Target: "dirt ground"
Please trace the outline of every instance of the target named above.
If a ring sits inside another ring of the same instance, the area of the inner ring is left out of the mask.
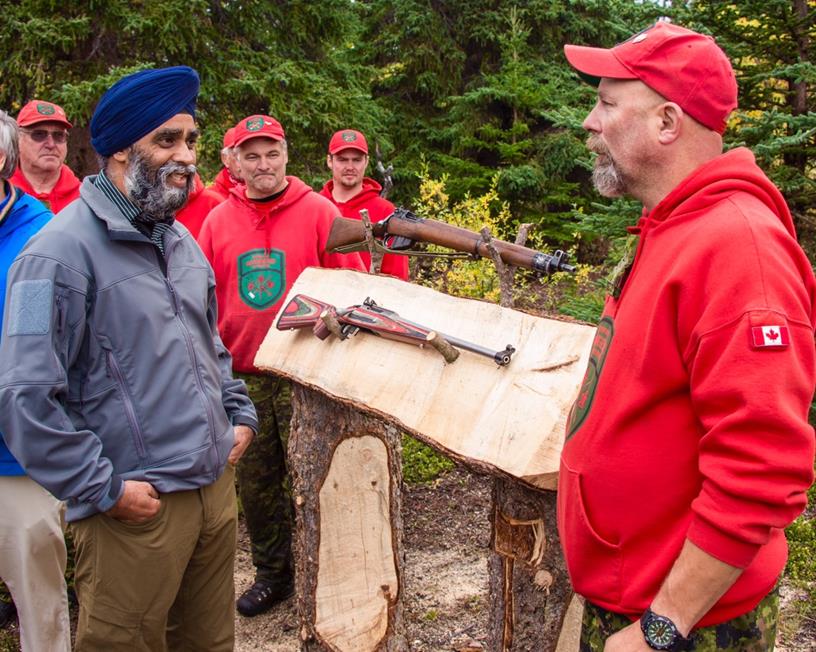
[[[479,650],[485,641],[487,632],[487,558],[490,539],[489,516],[491,480],[458,467],[429,485],[406,485],[403,496],[403,514],[406,550],[404,617],[412,652],[458,652]],[[299,650],[297,616],[293,597],[268,613],[251,619],[236,615],[236,652],[295,652]],[[795,620],[792,615],[803,596],[783,583],[781,624],[788,624],[788,633],[778,641],[777,652],[816,652],[816,622]],[[237,595],[251,585],[253,577],[247,534],[242,524],[240,531],[235,580]],[[0,633],[0,652],[19,651],[16,623]]]
[[[406,550],[404,617],[412,652],[456,652],[476,650],[485,643],[487,632],[487,599],[488,587],[487,562],[490,539],[489,515],[491,480],[458,467],[429,485],[406,485],[403,494],[403,514]],[[291,599],[268,613],[251,619],[236,616],[236,652],[295,652],[299,649],[297,636],[298,628],[295,600]],[[789,635],[779,637],[775,652],[816,652],[816,622],[805,621],[796,623]],[[241,530],[236,572],[236,590],[238,594],[251,584],[253,578],[246,532]],[[803,597],[783,582],[781,623],[796,609],[796,602]]]
[[[488,515],[491,481],[458,468],[429,485],[405,486],[403,496],[403,516],[405,532],[405,587],[404,618],[412,652],[431,652],[462,649],[469,643],[483,644],[486,635],[487,555],[490,537]],[[254,618],[236,617],[236,652],[295,652],[298,648],[296,601],[292,598],[268,613]],[[253,577],[248,541],[242,528],[236,565],[236,594],[251,586]]]

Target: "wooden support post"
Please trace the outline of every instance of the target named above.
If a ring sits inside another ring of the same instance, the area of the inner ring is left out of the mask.
[[[361,209],[359,212],[365,231],[367,248],[370,255],[370,263],[369,272],[373,274],[380,274],[384,253],[377,247],[369,214],[368,209]]]
[[[557,649],[563,621],[572,596],[572,590],[561,551],[556,524],[556,493],[552,491],[537,491],[510,479],[498,478],[494,481],[492,548],[489,562],[490,610],[488,649],[492,652],[518,652],[532,650],[539,652],[553,652]]]
[[[296,516],[295,547],[297,599],[300,619],[301,650],[312,652],[405,652],[409,649],[403,633],[401,597],[403,586],[402,576],[401,461],[401,434],[396,428],[294,382],[293,387],[293,417],[289,445],[289,456]]]

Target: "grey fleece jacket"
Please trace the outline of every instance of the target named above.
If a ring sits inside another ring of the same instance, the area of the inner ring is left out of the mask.
[[[81,187],[80,198],[65,209],[32,239],[10,267],[0,354],[0,427],[13,454],[32,478],[68,504],[69,522],[110,509],[122,494],[124,479],[150,481],[160,494],[211,485],[221,475],[234,440],[233,424],[245,424],[257,430],[257,416],[242,381],[231,378],[231,357],[218,336],[214,273],[189,231],[177,222],[165,236],[164,257],[87,178]]]

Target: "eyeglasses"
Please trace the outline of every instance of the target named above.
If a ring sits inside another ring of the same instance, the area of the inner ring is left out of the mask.
[[[55,144],[66,144],[68,137],[68,132],[64,130],[57,130],[35,129],[32,130],[25,129],[21,130],[28,135],[35,143],[44,143],[50,135]]]

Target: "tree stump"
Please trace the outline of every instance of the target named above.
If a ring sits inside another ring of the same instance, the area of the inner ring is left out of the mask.
[[[293,417],[289,445],[289,456],[296,516],[295,549],[297,601],[301,620],[301,649],[309,651],[370,652],[401,652],[408,649],[403,633],[401,601],[403,563],[401,504],[401,435],[397,429],[296,383],[293,387]]]
[[[571,593],[559,547],[555,516],[555,490],[567,412],[580,386],[595,330],[589,326],[538,317],[488,303],[452,297],[390,277],[368,275],[353,271],[308,268],[297,280],[288,297],[301,293],[342,309],[368,298],[429,329],[500,351],[510,342],[517,350],[510,364],[499,366],[492,360],[464,349],[454,362],[446,362],[437,350],[386,340],[364,331],[353,337],[318,339],[311,330],[279,331],[273,325],[256,355],[256,366],[295,381],[294,415],[289,447],[296,513],[295,550],[302,649],[346,652],[407,651],[402,620],[401,432],[405,432],[479,472],[496,476],[493,553],[490,565],[491,652],[555,650]]]
[[[556,492],[533,490],[517,482],[496,478],[493,489],[492,546],[489,562],[490,594],[490,619],[488,649],[495,652],[554,652],[557,648],[562,625],[573,593],[561,549],[556,524]]]

